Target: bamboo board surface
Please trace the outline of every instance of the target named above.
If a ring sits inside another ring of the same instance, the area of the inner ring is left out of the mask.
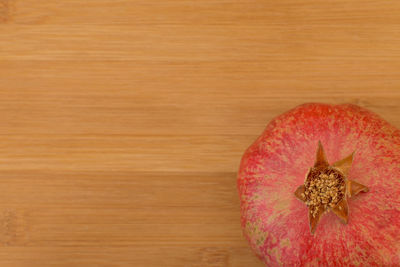
[[[0,0],[0,266],[263,266],[252,253],[240,231],[236,175],[241,155],[272,118],[303,102],[352,103],[369,108],[400,128],[400,1],[325,1],[153,0],[100,0],[94,1]]]

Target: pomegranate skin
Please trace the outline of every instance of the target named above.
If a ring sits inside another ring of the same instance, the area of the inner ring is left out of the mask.
[[[400,266],[400,131],[377,115],[361,107],[349,104],[337,105],[312,103],[299,106],[279,116],[270,122],[259,138],[245,151],[240,164],[237,183],[241,207],[241,223],[244,234],[257,256],[269,266]],[[305,175],[314,162],[319,139],[323,145],[330,164],[341,159],[355,151],[354,159],[348,178],[367,186],[371,190],[367,193],[362,193],[349,200],[349,220],[347,224],[342,223],[331,211],[323,215],[314,234],[310,233],[307,206],[294,196],[295,188],[304,183]]]

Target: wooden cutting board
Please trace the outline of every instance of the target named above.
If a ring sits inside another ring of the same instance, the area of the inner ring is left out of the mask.
[[[94,1],[0,0],[0,266],[262,266],[261,262],[253,255],[241,233],[239,219],[239,203],[236,188],[236,173],[241,155],[274,116],[303,102],[352,103],[369,108],[400,128],[400,1],[356,1],[168,0],[100,0]]]

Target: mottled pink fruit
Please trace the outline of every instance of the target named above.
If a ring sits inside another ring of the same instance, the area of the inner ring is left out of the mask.
[[[257,255],[269,266],[400,266],[400,131],[372,112],[354,105],[305,104],[297,107],[271,121],[262,134],[246,151],[242,159],[238,176],[238,188],[241,204],[241,221],[244,234]],[[314,163],[318,140],[322,143],[329,163],[333,163],[355,152],[351,167],[348,173],[348,178],[369,187],[369,193],[361,193],[348,199],[348,224],[343,223],[331,210],[324,214],[320,220],[314,234],[310,232],[308,207],[293,195],[297,188],[305,182],[305,176]]]

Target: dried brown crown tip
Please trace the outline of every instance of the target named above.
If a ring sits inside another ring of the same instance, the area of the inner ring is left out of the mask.
[[[309,217],[310,229],[313,234],[319,221],[324,212],[328,209],[332,210],[334,213],[346,223],[348,219],[348,208],[347,197],[351,197],[362,191],[364,192],[368,192],[368,187],[354,181],[348,180],[346,176],[348,175],[353,159],[354,153],[343,159],[338,161],[331,165],[328,162],[323,148],[321,142],[319,142],[316,155],[316,159],[314,165],[310,170],[303,185],[299,186],[294,193],[296,197],[305,203],[309,209]]]

